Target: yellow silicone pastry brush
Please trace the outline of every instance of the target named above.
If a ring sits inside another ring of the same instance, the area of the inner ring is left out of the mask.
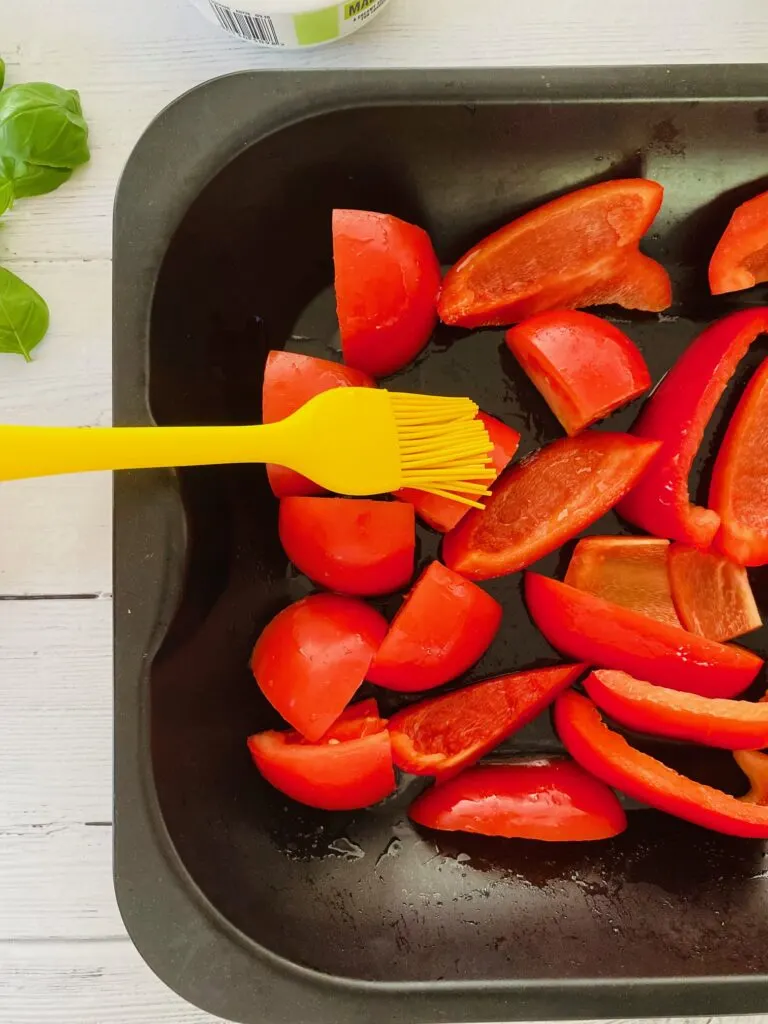
[[[274,424],[250,426],[71,428],[0,426],[0,480],[90,471],[237,463],[276,463],[295,470],[329,490],[352,496],[390,492],[405,487],[416,488],[482,508],[478,500],[489,493],[486,486],[496,475],[489,462],[492,445],[483,423],[476,418],[477,406],[470,399],[416,395],[364,388],[331,389],[314,397],[292,415]]]

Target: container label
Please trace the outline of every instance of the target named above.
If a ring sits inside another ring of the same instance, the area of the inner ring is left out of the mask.
[[[235,36],[263,46],[292,48],[313,46],[332,41],[352,33],[387,4],[390,0],[347,0],[309,11],[293,14],[287,13],[267,14],[244,8],[251,8],[253,0],[240,0],[237,8],[224,0],[203,0],[202,9],[207,10],[224,30]]]

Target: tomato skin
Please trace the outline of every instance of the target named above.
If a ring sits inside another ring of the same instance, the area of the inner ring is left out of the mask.
[[[651,377],[640,351],[626,335],[611,323],[591,314],[573,310],[557,310],[531,317],[509,330],[505,335],[506,344],[541,393],[569,436],[576,434],[647,391],[651,384]]]
[[[511,467],[496,483],[483,511],[472,509],[444,539],[442,557],[447,566],[472,580],[486,580],[521,570],[557,548],[608,511],[636,482],[658,450],[658,443],[639,442],[630,435],[597,431],[588,431],[575,437],[558,440]],[[599,490],[593,483],[599,478],[603,487]]]
[[[474,766],[447,782],[427,790],[410,807],[409,816],[416,823],[433,829],[545,841],[592,841],[614,837],[626,829],[626,816],[613,791],[574,762],[564,759],[543,759],[529,762]]]
[[[685,777],[651,756],[632,747],[625,738],[607,727],[593,701],[573,691],[562,694],[556,701],[554,717],[558,735],[572,757],[587,770],[610,786],[647,805],[707,828],[727,834],[749,838],[768,838],[768,808],[747,798],[741,799]],[[749,765],[755,797],[764,798],[767,757],[739,750],[735,756],[744,771]]]
[[[392,690],[410,692],[431,689],[459,676],[481,658],[490,645],[501,623],[502,608],[489,594],[435,561],[419,577],[391,624],[388,632],[369,668],[367,678],[372,682]]]
[[[765,360],[750,380],[730,421],[714,465],[709,494],[709,506],[720,518],[720,527],[714,545],[727,557],[740,565],[755,566],[768,564],[768,503],[763,482],[768,471],[768,360]]]
[[[368,374],[342,364],[306,355],[274,350],[269,353],[266,361],[263,388],[262,419],[265,424],[276,422],[287,417],[316,395],[337,387],[376,387],[376,382]],[[324,489],[300,474],[286,467],[268,464],[267,473],[273,493],[279,498],[295,495],[314,495],[324,493]]]
[[[765,255],[768,244],[768,192],[764,192],[737,207],[730,220],[712,255],[709,267],[709,284],[713,296],[750,288],[759,283],[768,280],[768,260]]]
[[[437,320],[436,304],[441,281],[441,271],[429,237],[424,230],[391,215],[365,211],[336,209],[332,218],[336,297],[344,360],[349,365],[377,377],[390,375],[411,362],[428,342]]]
[[[622,671],[595,670],[584,681],[585,690],[594,703],[616,721],[630,729],[656,736],[663,736],[725,749],[740,750],[760,749],[768,746],[768,703],[708,698],[671,689],[635,679]]]
[[[668,562],[670,541],[647,537],[592,536],[581,539],[576,545],[567,570],[564,582],[568,585],[602,599],[674,626],[681,626],[672,597]]]
[[[720,644],[598,598],[552,579],[528,571],[525,580],[525,597],[529,612],[534,622],[552,646],[566,655],[594,665],[625,671],[636,678],[708,697],[733,697],[748,687],[764,664],[760,657],[742,648]]]
[[[710,547],[721,524],[718,512],[691,503],[689,493],[690,471],[708,422],[738,364],[758,335],[768,331],[768,307],[754,307],[731,314],[709,326],[689,345],[646,402],[631,432],[636,436],[661,442],[662,446],[657,457],[638,483],[619,504],[618,512],[632,524],[655,536],[672,539],[703,549]]]
[[[444,533],[456,526],[470,509],[455,501],[412,488],[405,488],[395,492],[395,497],[413,505],[420,518],[435,530]],[[480,411],[477,416],[485,426],[493,446],[491,461],[498,475],[504,470],[513,457],[519,445],[520,435],[517,431],[495,418]]]
[[[296,733],[271,730],[248,737],[248,746],[253,760],[261,773],[273,786],[293,799],[307,805],[324,810],[354,810],[375,804],[392,793],[396,785],[386,724],[382,721],[380,729],[352,738],[316,744],[302,743]],[[368,719],[359,719],[364,724]]]
[[[319,740],[339,716],[365,677],[374,655],[387,632],[387,622],[380,613],[357,599],[330,594],[315,594],[304,598],[285,608],[265,627],[254,648],[251,659],[251,669],[265,697],[290,725],[310,741]]]
[[[509,736],[530,722],[564,689],[576,681],[587,666],[576,664],[523,671],[481,682],[404,708],[389,719],[394,763],[404,771],[419,775],[432,775],[441,780],[450,777],[481,758]]]
[[[415,515],[412,507],[395,502],[325,497],[289,497],[280,501],[279,532],[282,545],[289,558],[300,571],[319,584],[338,593],[362,596],[386,594],[405,586],[413,576],[415,544]]]
[[[444,279],[438,306],[442,322],[469,328],[488,325],[504,326],[551,309],[614,303],[630,308],[660,311],[671,303],[671,285],[664,268],[638,251],[638,243],[660,208],[664,192],[660,184],[640,178],[603,182],[566,194],[524,215],[479,242],[454,265]]]
[[[761,627],[762,621],[744,568],[713,552],[706,552],[680,544],[672,544],[669,551],[669,574],[672,596],[683,626],[692,632],[720,642],[731,640]]]

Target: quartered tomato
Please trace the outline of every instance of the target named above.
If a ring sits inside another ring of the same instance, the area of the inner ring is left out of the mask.
[[[343,713],[333,728],[316,743],[308,743],[298,732],[269,730],[248,737],[248,746],[254,762],[262,774],[273,786],[293,799],[310,806],[326,810],[351,810],[365,807],[378,802],[395,790],[395,779],[386,720],[379,719],[375,701],[364,701]],[[365,710],[374,710],[374,716],[361,714]]]
[[[639,178],[604,182],[564,195],[526,214],[481,241],[455,264],[445,277],[438,306],[440,318],[446,323],[467,327],[510,324],[546,310],[616,303],[627,308],[661,311],[671,303],[670,279],[662,266],[638,251],[638,241],[650,226],[661,205],[664,190],[658,183]]]
[[[264,629],[253,650],[251,668],[262,692],[283,718],[307,739],[313,741],[320,739],[339,716],[364,679],[374,655],[387,632],[387,623],[381,614],[360,600],[329,594],[317,594],[301,599],[280,612]]]
[[[372,682],[390,689],[404,692],[430,689],[457,677],[479,660],[491,643],[500,625],[502,612],[501,606],[483,590],[435,561],[420,576],[395,617],[368,671],[367,678]]]
[[[452,779],[428,790],[417,799],[408,812],[412,820],[429,828],[544,841],[587,841],[611,838],[626,829],[626,816],[618,800],[610,788],[570,760],[543,758],[535,761],[494,765],[480,765],[469,769]]]
[[[396,497],[413,505],[420,518],[435,530],[444,533],[456,526],[470,509],[456,501],[415,489],[405,488],[394,493]],[[520,435],[517,431],[491,416],[481,412],[477,415],[485,426],[493,446],[490,460],[498,475],[505,469],[517,450],[520,440]]]
[[[367,211],[338,209],[333,211],[333,246],[337,308],[344,359],[347,364],[377,377],[392,374],[412,361],[428,342],[437,319],[436,306],[441,279],[441,271],[429,237],[424,230],[391,215]]]
[[[266,424],[276,422],[285,418],[318,394],[339,387],[376,387],[375,381],[366,373],[341,364],[310,356],[282,351],[270,351],[266,362],[263,387],[262,420]],[[288,468],[270,464],[267,468],[268,478],[274,494],[280,498],[292,495],[310,495],[323,493],[324,489],[312,481]]]
[[[364,596],[390,593],[406,585],[414,574],[415,516],[413,507],[398,502],[324,497],[289,497],[281,500],[279,516],[280,540],[287,555],[300,571],[326,588],[341,593]]]

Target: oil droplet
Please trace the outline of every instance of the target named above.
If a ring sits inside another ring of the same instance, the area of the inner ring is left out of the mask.
[[[471,858],[469,854],[462,852],[457,855],[456,859],[458,863],[465,863],[470,862]]]

